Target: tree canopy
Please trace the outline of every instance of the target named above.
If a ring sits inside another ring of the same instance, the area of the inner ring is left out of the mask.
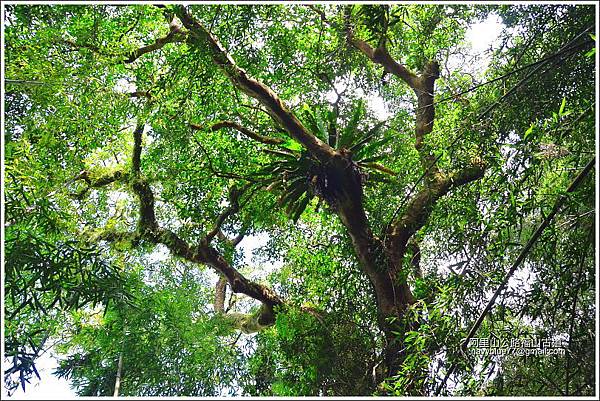
[[[68,380],[79,395],[100,396],[485,395],[594,395],[595,297],[595,7],[590,5],[347,4],[39,5],[4,5],[4,273],[5,385],[12,393],[38,375],[36,360],[51,348],[61,362],[55,374]],[[503,23],[497,44],[483,54],[473,54],[464,33],[492,15]],[[490,339],[506,340],[505,353],[491,353]],[[524,339],[545,341],[545,345],[523,345]]]

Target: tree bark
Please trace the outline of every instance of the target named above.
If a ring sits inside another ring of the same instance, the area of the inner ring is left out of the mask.
[[[224,313],[225,309],[225,305],[226,291],[227,280],[224,276],[220,275],[215,288],[214,311],[217,313]]]
[[[378,262],[384,266],[387,277],[380,278],[387,281],[386,285],[374,285],[377,294],[380,316],[380,327],[384,332],[388,341],[384,354],[388,376],[395,375],[400,367],[404,358],[401,349],[405,330],[414,329],[415,321],[407,326],[401,323],[406,310],[414,301],[407,279],[409,269],[413,268],[415,274],[420,274],[420,269],[414,270],[420,258],[419,251],[413,252],[413,260],[404,267],[404,257],[407,251],[408,242],[427,222],[438,199],[447,194],[452,188],[469,183],[482,177],[485,169],[483,163],[475,163],[471,166],[452,174],[443,173],[436,164],[436,158],[426,141],[427,137],[433,131],[435,119],[435,106],[434,102],[435,82],[439,76],[439,64],[433,60],[426,63],[421,74],[415,74],[392,57],[385,46],[385,40],[380,40],[379,46],[375,48],[365,41],[355,36],[351,24],[351,11],[347,7],[346,16],[346,37],[349,44],[358,50],[374,63],[382,66],[384,71],[401,79],[413,90],[417,99],[417,106],[415,116],[415,148],[418,153],[425,180],[423,188],[411,198],[403,213],[391,223],[385,233],[385,240],[378,247],[384,249],[384,262]],[[367,264],[374,259],[368,252],[368,246],[354,246],[362,263]],[[398,323],[390,323],[390,318],[395,319]]]
[[[178,8],[177,14],[185,26],[190,32],[190,38],[193,44],[209,51],[212,60],[224,73],[236,87],[249,96],[256,99],[266,107],[272,117],[295,139],[299,142],[314,156],[322,162],[327,162],[335,153],[333,149],[310,132],[290,110],[279,96],[264,83],[249,76],[245,70],[239,67],[231,56],[223,47],[217,38],[205,27],[188,13],[183,6]]]
[[[385,234],[385,241],[376,237],[371,230],[363,204],[362,178],[361,173],[348,151],[335,149],[309,132],[287,107],[283,101],[267,85],[251,77],[239,67],[215,37],[183,7],[179,7],[177,14],[190,33],[191,43],[206,50],[214,62],[238,89],[259,101],[290,136],[300,142],[315,159],[319,161],[330,186],[331,195],[327,201],[338,216],[349,234],[360,265],[373,287],[377,305],[379,327],[385,334],[387,342],[384,357],[388,376],[397,373],[403,359],[400,352],[405,328],[401,322],[407,309],[414,301],[407,279],[407,271],[411,266],[403,266],[408,240],[425,225],[437,200],[446,194],[454,187],[465,184],[483,176],[483,167],[478,165],[453,174],[444,174],[435,165],[435,157],[426,143],[426,138],[432,131],[435,118],[434,97],[434,86],[439,74],[439,65],[434,61],[428,62],[419,76],[392,58],[385,46],[384,40],[378,48],[371,47],[366,41],[356,38],[350,28],[346,31],[348,42],[375,63],[384,67],[385,71],[399,77],[412,88],[417,97],[417,108],[415,126],[415,147],[419,154],[426,179],[424,188],[412,198],[403,214],[390,224],[390,228]],[[199,258],[214,266],[222,264],[218,256],[204,248]],[[235,292],[236,278],[228,276],[229,270],[219,267],[215,267],[225,275]],[[245,284],[240,287],[248,291],[249,286]],[[268,299],[267,294],[262,294],[260,299]],[[260,142],[268,142],[264,137]]]

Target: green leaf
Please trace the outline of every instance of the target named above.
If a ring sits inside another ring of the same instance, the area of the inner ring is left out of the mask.
[[[535,124],[533,123],[531,123],[530,127],[526,130],[524,135],[523,138],[524,141],[531,135],[535,127]]]
[[[359,136],[358,125],[364,116],[366,111],[364,100],[360,99],[361,100],[357,101],[352,111],[351,117],[348,123],[344,128],[341,133],[338,145],[338,148],[347,148],[351,147]]]
[[[323,118],[323,116],[321,110],[317,110],[314,114],[316,122],[317,130],[316,135],[322,140],[327,142],[328,132],[326,124],[326,123]]]
[[[289,138],[282,144],[280,145],[283,147],[290,150],[299,152],[303,150],[303,146],[298,142],[293,139]]]
[[[561,105],[558,112],[559,116],[563,116],[564,115],[564,111],[566,103],[566,99],[567,98],[563,97]]]
[[[305,193],[303,198],[299,201],[296,203],[296,207],[291,211],[290,216],[290,217],[295,224],[306,208],[308,204],[312,198],[312,196],[309,196],[308,193]]]
[[[585,56],[589,58],[593,58],[595,56],[596,52],[596,48],[595,47],[591,49],[585,53]]]

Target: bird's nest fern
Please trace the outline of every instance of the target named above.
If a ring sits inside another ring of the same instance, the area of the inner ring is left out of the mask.
[[[280,146],[279,150],[265,150],[278,158],[256,172],[268,186],[268,190],[279,193],[278,203],[295,223],[314,197],[335,208],[338,184],[331,176],[328,167],[312,156],[297,142],[290,139]],[[353,109],[347,124],[338,130],[336,115],[329,110],[312,110],[307,107],[302,108],[301,116],[306,126],[318,137],[346,155],[362,181],[382,179],[381,167],[374,164],[386,156],[384,147],[392,138],[385,129],[385,122],[379,122],[366,129],[359,128],[359,124],[363,120],[366,110],[363,102],[358,102]]]

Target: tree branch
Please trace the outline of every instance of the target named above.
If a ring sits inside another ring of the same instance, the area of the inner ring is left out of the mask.
[[[89,171],[85,170],[78,175],[71,181],[83,180],[87,183],[89,187],[96,188],[100,187],[105,186],[120,179],[126,174],[121,170],[117,170],[111,173],[103,175],[99,177],[95,178],[90,177]]]
[[[301,122],[275,93],[263,83],[253,78],[249,77],[245,70],[239,67],[217,39],[200,23],[196,20],[182,6],[178,8],[177,14],[185,26],[190,32],[190,38],[192,43],[208,51],[213,61],[225,74],[236,87],[249,96],[258,100],[285,129],[291,136],[302,144],[314,157],[323,162],[328,162],[335,153],[332,148],[307,130]]]
[[[435,118],[434,93],[435,80],[439,77],[439,66],[437,62],[433,61],[426,64],[424,70],[419,79],[420,90],[416,91],[417,95],[417,105],[415,127],[415,147],[419,154],[422,166],[427,178],[435,176],[439,174],[439,170],[437,166],[435,157],[429,146],[425,144],[425,137],[432,132]]]
[[[230,240],[232,245],[233,246],[235,247],[236,246],[242,241],[246,234],[244,231],[241,231],[237,236]]]
[[[144,46],[130,52],[124,60],[124,63],[128,64],[133,62],[143,55],[163,48],[166,44],[171,43],[182,42],[186,39],[187,33],[181,31],[174,18],[170,23],[169,26],[170,31],[166,36],[156,39],[154,43]],[[99,55],[110,57],[114,57],[118,55],[105,52],[97,46],[92,44],[86,43],[80,44],[68,39],[64,39],[59,42],[76,49],[86,48]]]
[[[239,190],[235,187],[231,187],[229,191],[229,206],[218,216],[213,228],[206,236],[203,240],[208,245],[212,240],[216,236],[221,232],[221,227],[225,220],[229,217],[238,212],[240,208],[240,204],[239,200],[241,196],[252,184],[246,184],[243,188]]]
[[[274,138],[262,135],[254,132],[246,128],[235,122],[231,121],[222,121],[212,125],[212,126],[208,128],[210,131],[214,132],[222,128],[232,128],[243,134],[248,137],[256,141],[266,144],[272,145],[276,145],[281,144],[285,142],[282,138]],[[195,124],[190,124],[191,128],[195,130],[202,130],[205,128],[203,126]]]
[[[379,171],[386,174],[396,177],[397,173],[393,170],[378,163],[374,162],[363,163],[364,167],[365,166]]]
[[[144,54],[152,52],[160,49],[169,43],[182,42],[186,39],[187,33],[181,31],[179,26],[175,23],[175,19],[173,19],[170,24],[170,32],[166,36],[156,39],[154,43],[139,48],[129,53],[128,57],[123,61],[127,64],[132,63]]]
[[[86,182],[87,186],[77,193],[70,195],[75,197],[75,199],[82,200],[89,190],[93,188],[98,188],[106,186],[112,183],[120,180],[127,175],[121,170],[117,170],[111,173],[107,174],[101,176],[96,178],[90,177],[90,171],[84,170],[74,178],[71,182],[82,180]]]
[[[383,66],[385,71],[398,77],[408,84],[417,96],[417,105],[415,131],[415,147],[419,154],[422,165],[428,178],[438,174],[439,170],[435,164],[435,157],[429,148],[425,143],[424,138],[432,132],[435,117],[434,98],[434,89],[435,81],[439,76],[439,64],[435,61],[428,62],[420,75],[413,73],[391,56],[385,46],[385,40],[375,49],[365,41],[356,37],[349,22],[350,15],[347,7],[346,16],[348,21],[346,25],[346,36],[348,42],[375,63]]]
[[[453,188],[467,184],[483,177],[486,167],[482,164],[475,164],[466,168],[446,176],[438,176],[414,196],[408,204],[404,212],[390,227],[389,233],[390,249],[397,254],[402,254],[406,248],[406,245],[409,238],[425,225],[438,199],[450,192]]]
[[[140,172],[140,161],[142,137],[144,124],[139,123],[134,133],[134,144],[132,158],[132,188],[139,201],[139,218],[136,233],[114,233],[109,236],[104,236],[103,239],[110,240],[114,238],[124,239],[128,236],[147,240],[153,243],[165,245],[174,255],[195,263],[202,263],[212,267],[226,278],[234,292],[240,292],[263,303],[263,307],[257,320],[261,324],[271,324],[274,320],[274,307],[284,304],[282,300],[270,289],[260,284],[250,281],[229,264],[206,240],[200,242],[200,244],[194,247],[190,245],[170,230],[161,228],[156,221],[153,191],[147,181],[142,178]]]
[[[225,309],[224,307],[225,303],[226,291],[227,279],[222,274],[219,278],[215,287],[215,295],[214,308],[215,312],[220,313],[224,313]]]
[[[110,57],[114,57],[116,55],[102,51],[98,46],[92,44],[86,43],[81,44],[76,42],[69,39],[64,39],[59,41],[59,43],[62,43],[67,45],[75,49],[80,49],[85,48],[93,52],[94,53],[104,56]]]
[[[127,93],[128,96],[134,98],[140,98],[144,97],[150,100],[152,99],[150,91],[135,91],[133,92]]]
[[[337,213],[349,232],[360,260],[371,281],[377,289],[378,301],[383,303],[381,309],[386,316],[393,316],[392,310],[396,310],[396,303],[391,294],[395,291],[393,284],[387,275],[383,273],[376,262],[378,253],[377,244],[368,225],[361,199],[362,191],[360,177],[352,166],[352,161],[345,155],[341,154],[309,132],[273,91],[264,84],[248,76],[246,72],[240,68],[212,34],[189,14],[184,7],[179,7],[178,16],[189,31],[191,42],[211,54],[213,61],[225,74],[236,87],[249,96],[258,100],[275,120],[296,140],[306,148],[310,154],[322,163],[328,165],[331,180],[343,183],[341,190],[336,195],[336,203]]]
[[[347,25],[346,36],[348,43],[357,49],[375,63],[383,66],[385,71],[394,75],[400,78],[412,88],[416,92],[420,90],[420,78],[415,74],[409,70],[403,65],[394,60],[385,47],[385,46],[374,48],[365,41],[355,36],[350,25]]]
[[[422,279],[423,276],[421,266],[420,268],[421,252],[420,247],[417,241],[413,240],[408,242],[408,247],[412,254],[410,263],[413,268],[413,274],[416,279]]]
[[[245,334],[249,334],[261,331],[261,330],[270,325],[264,323],[260,321],[260,318],[262,311],[259,310],[258,313],[248,314],[237,312],[231,312],[220,315],[226,322],[234,328],[240,330]]]
[[[132,173],[135,175],[139,175],[140,173],[141,153],[142,149],[142,136],[144,129],[144,124],[138,123],[133,133],[134,139],[134,143],[132,159]]]
[[[246,229],[243,229],[235,238],[231,239],[226,236],[220,228],[217,233],[217,237],[222,241],[229,244],[234,247],[235,247],[242,241],[246,234],[244,230]]]

